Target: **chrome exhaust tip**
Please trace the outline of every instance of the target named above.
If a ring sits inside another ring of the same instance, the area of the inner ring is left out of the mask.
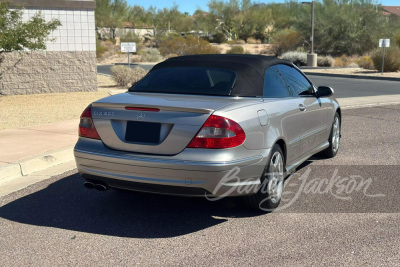
[[[95,184],[89,181],[87,181],[83,183],[84,187],[88,188],[86,189],[91,189],[95,188]]]
[[[104,184],[96,184],[94,185],[96,190],[101,191],[106,191],[108,188],[108,186]]]

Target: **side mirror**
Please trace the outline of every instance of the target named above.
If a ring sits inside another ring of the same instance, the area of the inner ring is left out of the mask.
[[[334,94],[334,90],[330,87],[326,86],[320,86],[317,88],[318,96],[321,97],[328,97],[333,95]]]

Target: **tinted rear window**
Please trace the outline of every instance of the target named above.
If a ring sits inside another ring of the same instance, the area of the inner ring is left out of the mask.
[[[229,96],[235,82],[236,74],[229,70],[203,67],[173,67],[169,68],[163,68],[152,71],[135,85],[128,90],[131,92],[145,92],[181,94],[212,95]]]

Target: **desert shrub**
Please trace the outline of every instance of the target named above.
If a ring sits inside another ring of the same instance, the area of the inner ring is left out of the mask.
[[[103,46],[110,47],[114,46],[116,43],[116,39],[106,39],[102,41],[101,42],[101,43]]]
[[[217,33],[213,35],[213,39],[212,39],[214,43],[219,43],[217,44],[225,43],[227,40],[227,38],[225,34],[223,33]]]
[[[230,40],[226,42],[228,43],[226,44],[232,44],[230,45],[235,44],[235,41],[234,40]]]
[[[169,54],[167,55],[163,58],[167,59],[179,56],[176,54]]]
[[[259,42],[260,44],[263,43],[263,39],[264,41],[266,37],[264,32],[257,32],[254,34],[254,38],[257,40],[257,44]]]
[[[96,56],[97,58],[101,58],[106,51],[108,50],[107,47],[106,47],[102,45],[101,44],[99,40],[96,40]]]
[[[142,50],[140,50],[145,52],[143,53],[142,51],[141,56],[141,61],[144,62],[157,62],[162,60],[162,55],[161,57],[159,50],[155,48],[149,48],[151,49]]]
[[[298,66],[306,66],[307,64],[307,53],[303,52],[290,51],[292,52],[287,52],[283,54],[282,54],[281,58],[285,60],[289,61]]]
[[[364,57],[360,57],[356,62],[359,66],[360,67],[362,68],[371,70],[374,69],[374,64],[372,60],[369,56],[362,56]]]
[[[258,54],[265,55],[272,55],[273,53],[273,47],[271,46],[263,46],[263,47],[259,52]]]
[[[225,53],[227,54],[244,54],[245,52],[243,47],[241,46],[234,46]]]
[[[385,51],[384,72],[393,72],[400,71],[400,48],[392,47],[384,49],[386,50]],[[371,58],[373,62],[376,69],[376,70],[380,71],[382,68],[382,49],[380,48],[376,48],[372,53]]]
[[[234,43],[239,45],[243,45],[247,43],[243,40],[239,39],[238,40],[234,40]]]
[[[247,43],[250,44],[257,44],[257,40],[255,38],[251,37],[247,38]]]
[[[358,67],[357,60],[359,59],[356,57],[350,57],[345,54],[340,57],[335,57],[334,60],[334,66],[337,67]]]
[[[113,79],[119,86],[126,87],[134,84],[141,79],[147,74],[146,70],[140,67],[131,68],[126,66],[114,66],[112,67],[111,68],[111,74]]]
[[[395,43],[399,48],[400,46],[400,34],[398,34],[395,38]]]
[[[334,63],[334,61],[332,57],[330,56],[318,56],[317,59],[317,65],[321,67],[332,67]]]
[[[128,32],[125,36],[120,38],[120,42],[136,42],[134,43],[138,44],[142,42],[142,39],[138,36],[135,34]]]
[[[273,42],[272,42],[275,46],[275,55],[279,56],[280,55],[285,52],[289,51],[294,50],[298,47],[301,42],[301,37],[299,33],[295,30],[291,29],[287,29],[279,31],[273,36]]]
[[[201,39],[199,40],[196,38],[198,37],[190,36],[185,37],[177,36],[175,37],[167,38],[160,41],[159,46],[159,50],[161,55],[165,56],[171,54],[175,54],[180,56],[183,55],[206,54],[219,54],[220,52],[218,48],[213,46],[206,41]]]

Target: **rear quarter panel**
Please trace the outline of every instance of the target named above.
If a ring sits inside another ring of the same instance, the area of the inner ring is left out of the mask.
[[[250,103],[246,105],[232,105],[217,111],[213,114],[229,118],[239,123],[246,133],[246,139],[243,145],[248,150],[269,150],[280,138],[285,142],[287,151],[287,162],[290,162],[296,158],[296,146],[300,147],[300,140],[297,140],[301,133],[295,130],[301,126],[301,121],[296,119],[297,102],[292,99],[267,100],[259,103]],[[257,112],[264,109],[268,115],[268,122],[266,126],[261,125]],[[288,146],[290,142],[292,146]]]

